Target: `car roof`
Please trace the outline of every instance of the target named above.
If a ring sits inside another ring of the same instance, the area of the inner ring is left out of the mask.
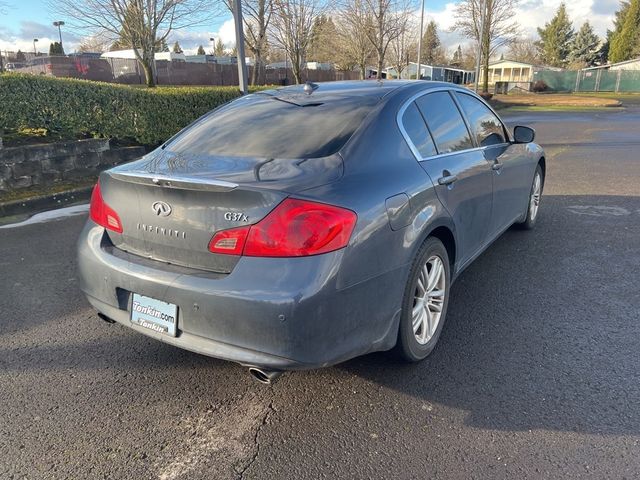
[[[390,93],[405,90],[415,92],[418,86],[422,90],[445,87],[450,88],[457,86],[450,83],[419,80],[357,80],[351,81],[318,82],[282,87],[271,90],[265,90],[257,93],[274,96],[303,106],[319,102],[326,103],[335,100],[353,99],[355,101],[360,98],[365,97],[382,99]]]

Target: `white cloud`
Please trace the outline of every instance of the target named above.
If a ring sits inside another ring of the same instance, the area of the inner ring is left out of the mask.
[[[619,0],[574,0],[567,4],[568,14],[573,23],[574,27],[577,31],[585,21],[589,21],[598,35],[603,39],[606,34],[606,30],[611,28],[615,12],[619,5]],[[516,20],[520,24],[523,37],[537,38],[537,27],[542,27],[552,19],[563,0],[522,0],[516,11]],[[455,23],[455,14],[456,2],[449,2],[440,10],[425,9],[425,28],[429,21],[434,20],[438,26],[438,31],[443,47],[451,53],[459,44],[466,45],[471,41],[455,31],[451,31]],[[419,9],[416,13],[417,22],[419,22]]]
[[[235,45],[235,27],[233,19],[225,20],[217,31],[201,32],[196,32],[184,30],[179,30],[172,33],[168,42],[171,47],[175,41],[178,41],[185,54],[195,54],[199,46],[202,45],[208,54],[213,48],[211,38],[214,38],[214,43],[219,37],[227,49],[232,49]]]

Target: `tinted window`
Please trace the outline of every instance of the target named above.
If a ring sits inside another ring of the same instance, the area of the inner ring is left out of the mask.
[[[313,97],[275,97],[262,94],[239,99],[203,118],[182,133],[167,146],[167,150],[188,155],[212,155],[239,157],[277,158],[291,159],[324,157],[337,152],[351,136],[379,99],[373,96],[352,97],[348,98],[335,96]]]
[[[448,92],[436,92],[419,97],[416,102],[425,119],[432,134],[439,153],[447,153],[472,148],[473,146],[470,135],[458,109]]]
[[[467,94],[456,94],[465,113],[469,121],[471,127],[477,139],[478,145],[483,146],[487,146],[505,143],[505,134],[504,129],[500,121],[490,109],[479,100]]]
[[[404,128],[412,142],[414,144],[422,158],[435,155],[437,153],[433,141],[422,116],[413,102],[406,110],[402,118],[402,121]]]

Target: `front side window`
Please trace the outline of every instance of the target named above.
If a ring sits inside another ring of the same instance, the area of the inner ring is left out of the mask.
[[[454,152],[473,148],[473,143],[471,137],[462,117],[456,105],[448,92],[443,91],[425,95],[417,99],[416,103],[430,130],[433,136],[439,154]]]
[[[490,109],[480,101],[470,95],[462,93],[455,93],[468,119],[479,146],[483,147],[506,143],[506,138],[504,129],[502,123]]]
[[[418,151],[422,159],[436,154],[437,152],[429,131],[428,131],[424,120],[418,109],[414,103],[411,103],[405,111],[402,118],[402,123],[405,130],[411,141]]]

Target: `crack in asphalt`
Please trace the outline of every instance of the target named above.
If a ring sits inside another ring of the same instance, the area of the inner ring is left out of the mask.
[[[266,424],[269,417],[272,413],[275,414],[275,410],[273,407],[273,400],[271,400],[265,410],[265,413],[263,417],[261,422],[256,429],[254,436],[254,452],[251,457],[251,458],[242,469],[238,473],[239,475],[238,480],[244,480],[244,476],[246,472],[253,464],[256,460],[260,452],[259,436],[263,428]]]

